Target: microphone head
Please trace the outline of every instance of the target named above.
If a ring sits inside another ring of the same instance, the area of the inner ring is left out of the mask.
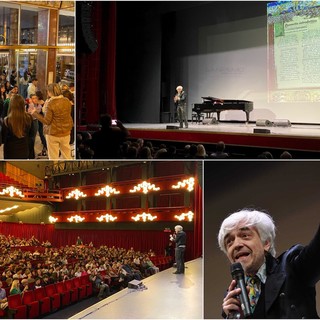
[[[234,279],[244,278],[244,271],[242,266],[241,263],[235,263],[231,265],[230,269],[233,280]]]

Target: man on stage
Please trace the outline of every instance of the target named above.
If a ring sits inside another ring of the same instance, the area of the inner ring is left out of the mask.
[[[254,210],[244,209],[232,214],[223,221],[219,231],[218,240],[221,250],[225,253],[232,264],[240,262],[244,272],[244,280],[247,291],[245,295],[237,285],[238,280],[232,280],[222,304],[224,318],[243,318],[244,314],[240,301],[248,298],[248,308],[252,318],[270,318],[274,319],[287,318],[318,318],[315,299],[316,295],[315,286],[320,278],[320,227],[311,242],[307,246],[295,245],[283,253],[276,259],[275,254],[275,227],[272,217],[266,213]]]
[[[183,90],[183,87],[179,85],[176,89],[176,93],[174,97],[174,102],[176,106],[177,113],[179,124],[180,122],[180,128],[183,128],[183,123],[184,123],[186,128],[188,128],[187,112],[186,99],[187,95],[186,94]]]
[[[175,233],[174,235],[170,235],[170,240],[175,242],[176,243],[175,252],[175,258],[177,269],[177,271],[173,273],[176,274],[184,274],[185,268],[184,261],[184,257],[186,246],[186,234],[183,230],[183,228],[181,225],[177,225],[176,227],[175,225]]]

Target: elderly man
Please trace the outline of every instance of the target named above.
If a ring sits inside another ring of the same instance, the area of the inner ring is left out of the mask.
[[[186,128],[188,128],[187,112],[186,105],[186,100],[187,94],[183,91],[183,87],[179,85],[176,89],[176,93],[174,97],[174,102],[176,106],[178,120],[180,124],[180,128],[183,128],[183,123],[184,123]]]
[[[184,256],[186,247],[186,234],[183,230],[183,228],[181,225],[177,225],[176,227],[175,225],[175,233],[174,235],[170,235],[170,240],[176,243],[175,252],[175,258],[177,269],[177,271],[173,273],[176,274],[184,274],[185,270],[184,260]]]
[[[219,231],[218,240],[220,248],[227,256],[231,263],[240,263],[244,271],[244,277],[246,282],[251,318],[318,318],[315,299],[316,295],[315,286],[320,277],[320,228],[308,246],[296,245],[292,247],[277,258],[274,244],[275,236],[275,225],[270,215],[260,211],[244,209],[231,215],[224,220]],[[223,316],[227,318],[243,318],[244,314],[239,298],[243,294],[238,286],[236,280],[232,280],[229,286],[228,291],[223,301]]]

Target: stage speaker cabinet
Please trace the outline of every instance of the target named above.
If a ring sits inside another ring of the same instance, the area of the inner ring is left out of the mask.
[[[266,127],[264,126],[269,127],[273,125],[273,123],[272,122],[266,119],[259,119],[257,120],[256,121],[256,126],[260,126],[261,128],[261,126]]]
[[[133,280],[128,283],[128,288],[133,289],[140,289],[138,288],[142,286],[142,281],[140,280]]]
[[[204,118],[202,122],[203,125],[218,124],[218,122],[216,118],[215,117],[213,118]]]
[[[166,129],[173,130],[178,130],[179,128],[179,126],[172,125],[168,125],[167,124]]]
[[[254,128],[253,131],[254,133],[269,134],[270,134],[270,129],[260,128]]]
[[[277,127],[291,127],[291,122],[289,120],[285,119],[276,119],[273,121],[273,125]]]

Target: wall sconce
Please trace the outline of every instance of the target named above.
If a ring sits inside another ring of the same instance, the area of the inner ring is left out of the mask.
[[[192,211],[188,211],[190,212],[180,214],[179,216],[177,215],[174,216],[177,220],[182,221],[186,220],[187,219],[191,222],[193,219],[194,213]]]
[[[172,185],[172,188],[175,189],[185,188],[186,189],[190,192],[194,189],[195,179],[192,177],[188,179],[184,179],[183,181],[179,181],[176,185]]]
[[[116,189],[111,187],[107,185],[106,186],[100,189],[99,189],[97,193],[95,193],[95,196],[105,195],[106,197],[110,197],[111,194],[118,194],[121,192],[117,190]]]
[[[155,184],[152,184],[148,182],[144,181],[143,182],[135,186],[133,187],[135,188],[128,190],[132,193],[139,192],[143,192],[145,194],[152,190],[152,191],[156,191],[160,190],[160,188],[155,186]]]
[[[77,200],[80,198],[88,197],[87,196],[87,195],[83,193],[83,192],[78,189],[76,189],[70,192],[69,193],[66,197],[66,199],[70,199],[73,198]]]
[[[112,222],[116,220],[118,218],[108,214],[105,215],[101,215],[101,216],[96,218],[99,222],[103,222],[101,221],[105,220],[105,222],[109,222],[110,220]]]
[[[130,217],[136,222],[141,220],[140,219],[144,222],[148,221],[152,221],[158,218],[156,217],[158,216],[152,216],[151,214],[143,212],[142,214],[138,214],[134,217]]]
[[[71,217],[66,219],[70,222],[76,222],[76,223],[84,221],[86,219],[83,217],[81,217],[77,215],[73,216],[71,216]]]
[[[0,193],[0,195],[9,195],[11,197],[17,196],[23,198],[24,196],[22,192],[18,189],[12,186],[5,188]]]
[[[54,223],[59,219],[52,216],[49,216],[49,221],[50,223]]]

